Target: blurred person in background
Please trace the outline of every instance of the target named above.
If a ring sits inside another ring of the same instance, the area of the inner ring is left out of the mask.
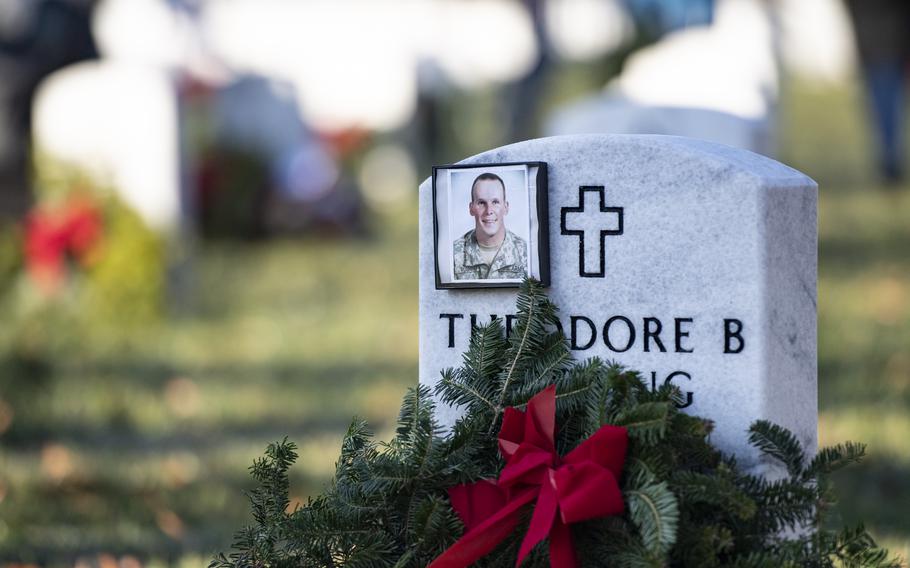
[[[878,141],[878,171],[885,181],[894,184],[901,182],[904,176],[904,138],[902,132],[906,74],[910,60],[910,3],[906,0],[847,0],[854,26],[859,54],[870,104],[870,109]]]
[[[91,15],[95,0],[0,0],[0,98],[0,225],[21,218],[30,206],[31,196],[28,173],[32,99],[41,80],[54,71],[74,62],[98,57],[90,26]]]
[[[645,35],[647,40],[653,40],[673,31],[689,27],[710,24],[714,16],[714,0],[624,0],[624,3],[638,26],[641,33]]]

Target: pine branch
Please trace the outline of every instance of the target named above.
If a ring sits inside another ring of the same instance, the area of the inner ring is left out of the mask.
[[[750,497],[725,476],[711,475],[690,471],[681,471],[673,474],[671,479],[673,489],[684,502],[694,504],[706,504],[719,508],[741,520],[750,520],[756,513],[757,505]]]
[[[448,501],[447,490],[458,484],[496,478],[504,465],[493,432],[506,406],[523,408],[529,399],[550,384],[556,385],[557,452],[568,452],[605,424],[625,425],[630,437],[625,469],[620,479],[627,514],[571,525],[583,566],[787,568],[830,568],[834,566],[898,566],[862,528],[834,533],[819,522],[831,501],[830,473],[863,458],[864,446],[850,442],[822,450],[805,466],[801,446],[789,431],[763,420],[750,428],[750,443],[787,466],[788,476],[772,481],[742,473],[733,457],[723,455],[709,443],[712,421],[680,412],[681,391],[669,384],[653,392],[638,373],[598,359],[575,363],[562,334],[555,330],[556,310],[537,283],[527,279],[518,297],[518,323],[507,341],[499,319],[475,329],[460,367],[444,371],[435,392],[444,403],[460,406],[464,414],[450,432],[439,428],[429,388],[412,388],[403,400],[393,440],[378,444],[364,421],[355,419],[345,435],[333,480],[324,492],[288,514],[288,472],[297,457],[294,445],[286,440],[273,445],[249,468],[258,486],[248,493],[254,524],[237,532],[231,552],[214,557],[211,568],[301,568],[372,567],[423,568],[460,537],[464,528]],[[475,566],[493,568],[513,565],[532,510],[530,506],[517,530]],[[522,568],[544,568],[549,565],[546,546],[538,546]],[[796,535],[781,534],[787,527],[800,529]]]
[[[501,386],[497,404],[497,413],[501,412],[510,386],[517,374],[516,370],[522,358],[527,357],[527,351],[531,345],[532,335],[539,316],[538,306],[541,294],[539,289],[535,285],[533,280],[526,279],[522,285],[517,301],[518,307],[518,320],[513,338],[518,337],[510,342],[510,346],[507,352],[508,367],[500,380]]]
[[[651,555],[666,555],[675,542],[679,517],[678,501],[666,482],[656,482],[650,479],[650,475],[643,473],[633,477],[623,493],[628,505],[630,518],[637,528],[645,548]]]
[[[461,375],[450,369],[446,369],[443,373],[441,381],[438,383],[436,392],[440,394],[441,401],[454,406],[467,407],[467,410],[482,411],[477,409],[478,405],[495,414],[498,408],[490,395],[475,388],[473,384],[463,379]]]
[[[849,442],[829,447],[822,448],[808,466],[804,474],[804,479],[813,479],[821,476],[828,475],[851,464],[860,462],[864,458],[866,447],[864,444],[859,444]]]
[[[889,557],[887,550],[878,547],[873,538],[868,534],[863,526],[859,525],[853,529],[845,528],[837,536],[834,545],[833,555],[842,563],[845,568],[899,568],[902,564],[900,560]]]
[[[464,368],[469,370],[478,380],[487,381],[491,380],[503,365],[503,352],[507,343],[504,336],[504,332],[501,320],[493,319],[487,324],[473,328],[468,350],[464,355]]]
[[[665,436],[671,415],[671,405],[667,402],[645,402],[621,411],[615,420],[615,424],[626,428],[630,437],[646,444],[653,445],[657,443]]]
[[[749,442],[764,453],[777,459],[785,465],[790,475],[796,476],[801,474],[803,470],[803,452],[801,446],[792,433],[777,425],[765,420],[758,420],[750,428]]]

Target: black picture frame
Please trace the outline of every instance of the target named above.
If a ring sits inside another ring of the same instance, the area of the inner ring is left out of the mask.
[[[499,288],[518,288],[520,283],[496,281],[484,282],[473,281],[469,282],[460,281],[443,282],[440,273],[439,243],[440,233],[438,198],[438,177],[441,172],[447,172],[451,170],[487,168],[492,169],[511,166],[525,166],[537,169],[536,180],[536,200],[529,200],[529,207],[536,207],[537,225],[536,245],[539,280],[542,286],[548,287],[550,283],[549,227],[548,176],[547,162],[529,161],[527,162],[514,162],[440,165],[432,167],[433,249],[435,280],[436,289],[476,289]],[[529,258],[529,271],[531,268],[535,258]],[[528,235],[533,239],[536,235]]]

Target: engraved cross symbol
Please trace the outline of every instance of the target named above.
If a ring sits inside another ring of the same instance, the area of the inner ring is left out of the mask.
[[[605,202],[605,190],[603,186],[580,186],[578,206],[561,208],[561,235],[579,236],[579,276],[584,277],[596,277],[603,278],[605,274],[605,241],[607,235],[623,235],[623,207],[606,207]]]

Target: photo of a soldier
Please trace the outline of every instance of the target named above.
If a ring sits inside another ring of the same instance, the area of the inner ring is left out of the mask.
[[[454,240],[453,247],[454,275],[456,280],[521,279],[528,273],[528,247],[524,239],[508,229],[505,222],[509,211],[509,205],[506,186],[501,177],[491,172],[484,172],[476,177],[471,186],[470,200],[468,204],[468,213],[474,220],[474,228]]]
[[[437,289],[475,289],[518,288],[527,277],[536,279],[544,286],[549,286],[549,267],[547,170],[545,162],[496,163],[471,163],[434,166],[430,189],[432,198],[432,241]]]

